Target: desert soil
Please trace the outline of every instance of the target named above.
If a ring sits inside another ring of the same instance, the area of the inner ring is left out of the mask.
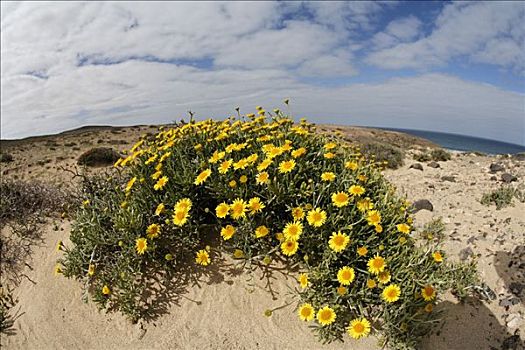
[[[35,247],[24,279],[14,293],[19,302],[11,311],[16,319],[10,335],[1,334],[0,344],[3,349],[222,349],[379,349],[373,336],[357,342],[348,338],[344,343],[320,344],[306,324],[299,322],[292,305],[277,310],[268,318],[263,312],[284,304],[289,298],[289,291],[297,286],[294,274],[274,271],[271,287],[278,300],[274,300],[260,271],[251,276],[240,270],[231,259],[211,266],[209,275],[192,283],[176,286],[157,317],[133,325],[121,315],[97,310],[95,304],[82,302],[81,284],[53,274],[55,263],[61,252],[56,252],[56,243],[62,239],[67,246],[71,223],[54,216],[44,228],[42,243]],[[491,173],[489,168],[492,163],[499,163],[517,179],[511,186],[525,186],[525,162],[506,157],[455,153],[450,161],[439,162],[439,168],[432,168],[423,162],[423,170],[412,169],[412,151],[408,151],[404,166],[396,170],[386,170],[383,175],[397,187],[397,192],[412,201],[427,199],[433,204],[433,211],[421,210],[415,214],[415,226],[420,227],[435,218],[441,217],[446,225],[445,253],[450,260],[477,258],[480,275],[497,296],[492,302],[470,299],[462,305],[450,295],[444,295],[438,307],[446,310],[446,322],[421,342],[420,349],[523,349],[525,333],[525,204],[515,199],[512,206],[500,210],[480,203],[482,195],[501,186],[501,172]],[[27,181],[40,181],[61,186],[75,185],[73,174],[65,169],[74,170],[79,155],[93,147],[112,147],[119,151],[127,149],[143,134],[157,131],[152,125],[122,128],[89,128],[71,133],[19,141],[2,141],[2,150],[13,155],[15,161],[1,164],[2,177]],[[340,129],[350,137],[394,141],[404,148],[434,146],[426,141],[370,129],[323,126],[327,130]],[[10,234],[5,226],[1,234]]]

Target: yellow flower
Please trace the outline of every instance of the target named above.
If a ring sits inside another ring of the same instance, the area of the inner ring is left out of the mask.
[[[211,175],[212,171],[208,168],[200,173],[196,178],[194,182],[195,185],[199,185],[205,182],[207,178]]]
[[[138,238],[136,241],[136,249],[138,254],[143,255],[147,249],[147,240],[144,238]]]
[[[244,253],[243,251],[239,249],[235,249],[234,254],[233,252],[233,257],[236,259],[240,259],[244,257]]]
[[[284,229],[283,228],[283,233],[286,239],[289,240],[298,240],[303,230],[303,226],[301,222],[293,221],[295,222],[287,223],[286,225]]]
[[[56,264],[54,270],[54,272],[55,276],[56,276],[62,273],[63,271],[62,272],[62,267],[58,264]]]
[[[155,211],[155,215],[157,216],[161,215],[164,211],[165,209],[165,205],[162,203],[160,203],[157,207]]]
[[[337,144],[333,142],[329,142],[331,143],[327,143],[324,145],[324,149],[326,150],[330,150],[333,149],[337,147]]]
[[[333,172],[325,172],[321,174],[321,179],[324,181],[330,182],[335,180],[336,176]]]
[[[317,314],[317,319],[319,323],[323,326],[326,326],[331,324],[335,321],[336,317],[336,314],[333,309],[327,306],[325,306],[325,307],[319,310]]]
[[[231,225],[227,225],[226,227],[222,228],[220,233],[224,240],[229,240],[233,236],[235,232],[235,228]]]
[[[230,206],[226,203],[222,202],[224,203],[220,203],[216,208],[216,216],[219,218],[224,218],[228,215],[230,208]]]
[[[257,227],[255,230],[255,234],[256,238],[260,238],[264,237],[269,234],[269,229],[265,226],[264,225]]]
[[[433,310],[433,305],[431,304],[427,304],[424,309],[426,311],[424,312],[431,313]]]
[[[315,227],[319,227],[323,225],[325,223],[327,216],[326,212],[320,209],[321,208],[317,208],[309,211],[307,216],[307,220],[310,225]]]
[[[310,305],[311,304],[306,303],[302,305],[301,305],[298,311],[299,318],[303,321],[309,321],[313,320],[315,312],[314,308]]]
[[[88,275],[90,276],[94,275],[95,271],[95,265],[91,264],[89,264],[88,269]]]
[[[306,154],[307,151],[306,148],[302,147],[298,149],[291,152],[292,157],[295,158],[301,157],[302,155]]]
[[[367,282],[367,287],[370,289],[372,289],[376,287],[376,282],[372,279],[368,279]]]
[[[192,206],[192,203],[190,199],[188,198],[182,198],[184,199],[180,199],[176,204],[174,208],[175,211],[182,211],[189,212]]]
[[[368,250],[365,246],[357,248],[357,252],[359,256],[366,256],[368,252]]]
[[[349,201],[349,196],[344,192],[339,192],[332,194],[331,198],[333,203],[336,207],[343,207],[347,205]]]
[[[306,273],[303,273],[299,275],[298,280],[302,289],[303,289],[307,288],[309,282],[308,281],[308,277]]]
[[[212,163],[216,163],[220,160],[223,159],[226,153],[224,152],[219,152],[216,150],[213,154],[211,158],[210,156],[209,162]]]
[[[368,178],[367,177],[366,175],[360,174],[362,175],[358,175],[357,178],[358,180],[362,182],[366,182]]]
[[[231,166],[232,166],[233,162],[232,160],[226,160],[222,162],[219,167],[219,173],[222,174],[226,174]]]
[[[111,292],[110,288],[106,285],[104,285],[102,289],[102,293],[105,295],[109,295]]]
[[[324,154],[324,158],[329,159],[331,159],[335,157],[335,154],[331,152],[326,153]]]
[[[381,257],[377,255],[373,258],[371,258],[368,262],[368,271],[376,275],[385,270],[386,264],[385,260]]]
[[[365,190],[362,186],[356,185],[352,185],[349,190],[350,194],[355,196],[359,196],[363,194],[364,194]]]
[[[255,198],[251,198],[248,203],[248,207],[250,211],[250,214],[254,215],[255,214],[262,211],[265,207],[265,206],[261,201],[259,197],[253,197]]]
[[[270,166],[272,162],[272,159],[268,158],[264,160],[257,166],[257,170],[260,171],[262,171],[268,168],[269,164]]]
[[[246,159],[250,164],[254,164],[258,159],[259,158],[258,154],[254,153],[255,154],[252,154],[248,157]]]
[[[164,176],[160,178],[154,186],[154,190],[158,191],[159,190],[163,189],[167,182],[168,182],[168,177],[166,176]]]
[[[152,239],[158,237],[159,233],[160,235],[161,228],[159,225],[154,223],[154,224],[149,225],[146,231],[147,235],[148,238]]]
[[[387,283],[391,280],[391,276],[389,272],[385,270],[385,271],[380,272],[377,277],[379,282],[382,284],[386,284]]]
[[[341,285],[349,285],[355,278],[355,272],[353,268],[346,266],[338,270],[337,277],[337,278]]]
[[[231,188],[235,188],[237,185],[236,181],[235,180],[231,180],[229,183],[229,185]]]
[[[162,171],[160,170],[156,172],[150,177],[154,180],[156,180],[160,178],[162,174]]]
[[[375,226],[374,224],[375,230],[377,233],[381,233],[383,230],[383,229],[382,225],[378,224],[376,224]]]
[[[432,254],[432,255],[435,262],[440,263],[444,260],[443,259],[441,252],[437,251]]]
[[[248,179],[246,175],[242,175],[239,179],[239,180],[241,183],[245,183],[249,180]]]
[[[350,240],[349,236],[339,231],[340,232],[333,232],[329,241],[329,247],[334,251],[338,253],[344,250],[350,242]]]
[[[297,207],[292,209],[292,217],[297,221],[302,220],[304,217],[305,216],[304,211],[301,207]]]
[[[372,210],[374,206],[372,202],[371,203],[370,198],[367,197],[367,198],[357,201],[357,207],[360,212],[365,212],[369,210]]]
[[[380,223],[381,219],[381,217],[380,213],[376,210],[372,210],[367,213],[367,220],[368,224],[374,226]]]
[[[370,332],[371,328],[370,322],[365,318],[358,318],[351,321],[350,324],[347,329],[348,334],[353,338],[357,340],[361,338],[362,337],[367,337]]]
[[[425,301],[431,301],[435,298],[436,294],[436,293],[433,287],[429,285],[428,285],[421,289],[421,294]]]
[[[188,216],[188,212],[187,211],[179,210],[180,211],[175,211],[172,218],[173,224],[177,225],[178,226],[183,226],[187,221]]]
[[[401,290],[399,286],[395,284],[391,284],[384,289],[382,293],[382,298],[387,302],[392,303],[398,300],[401,294]]]
[[[293,160],[286,161],[282,161],[279,165],[279,172],[282,173],[286,173],[291,172],[294,168],[296,164],[295,160],[291,159]]]
[[[233,166],[234,170],[245,169],[249,164],[249,162],[245,159],[244,158],[234,163],[233,162]]]
[[[265,184],[269,182],[269,174],[266,172],[262,172],[258,174],[257,174],[256,178],[256,182],[259,184]]]
[[[236,220],[243,218],[247,217],[246,216],[247,205],[245,201],[241,199],[235,199],[230,206],[231,213],[231,217]]]
[[[281,245],[281,249],[284,255],[285,254],[287,256],[291,256],[295,254],[297,252],[298,248],[298,242],[293,240],[285,240]]]
[[[357,169],[358,168],[358,164],[355,162],[349,161],[345,163],[345,168],[349,169],[353,171]]]
[[[201,250],[200,250],[196,253],[196,257],[195,259],[196,263],[202,265],[202,266],[206,266],[210,264],[211,260],[207,251],[203,249]]]
[[[134,177],[130,179],[127,184],[125,188],[125,191],[128,192],[130,191],[137,179],[138,178]]]
[[[403,223],[396,225],[396,226],[399,232],[406,234],[409,234],[411,229],[409,225]]]
[[[340,287],[337,287],[336,291],[338,295],[343,296],[347,294],[348,293],[348,289],[347,288],[343,286],[338,286]]]

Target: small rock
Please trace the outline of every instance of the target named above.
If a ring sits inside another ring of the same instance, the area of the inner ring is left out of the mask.
[[[423,171],[423,166],[419,163],[414,163],[416,164],[413,164],[408,168],[415,169]]]
[[[517,177],[511,174],[507,173],[503,173],[501,176],[501,180],[506,183],[510,183],[516,181],[517,181]]]
[[[497,177],[495,176],[491,176],[490,180],[495,181],[497,181]]]
[[[469,247],[462,249],[459,253],[459,257],[461,261],[465,261],[466,260],[470,257],[474,255],[474,253],[470,247]]]
[[[499,303],[499,306],[505,307],[509,307],[517,304],[520,303],[520,299],[515,297],[506,297],[508,298],[501,299]]]
[[[504,169],[504,168],[501,164],[497,163],[491,163],[489,168],[490,170],[490,172],[495,173],[499,171],[503,171]]]
[[[510,292],[517,296],[521,296],[521,294],[525,289],[525,284],[520,283],[516,282],[511,282],[509,285]]]
[[[506,321],[507,327],[511,329],[516,329],[520,327],[523,322],[523,321],[522,317],[518,314],[511,314],[507,317]]]
[[[509,337],[504,340],[502,344],[502,350],[518,350],[518,346],[519,346],[521,342],[520,338],[521,337],[517,334],[514,335]]]
[[[439,163],[432,161],[433,162],[429,162],[427,165],[428,167],[435,168],[440,168],[440,167]]]
[[[455,177],[453,176],[444,176],[440,179],[443,181],[454,182],[456,182]]]
[[[470,237],[467,241],[468,244],[472,244],[476,241],[476,237],[472,236],[474,237]]]
[[[412,205],[412,212],[415,213],[421,210],[424,210],[433,211],[433,205],[429,200],[425,199],[415,201]]]

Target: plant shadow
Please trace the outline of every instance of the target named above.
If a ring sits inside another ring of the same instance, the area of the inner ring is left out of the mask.
[[[438,304],[435,309],[436,312],[443,312],[444,318],[440,325],[436,328],[420,342],[418,349],[425,350],[483,349],[492,350],[524,350],[524,343],[518,331],[513,334],[509,333],[506,327],[500,324],[495,316],[483,302],[476,298],[468,297],[462,302],[457,304],[447,301]]]
[[[518,302],[518,301],[525,305],[525,248],[525,245],[516,246],[512,252],[500,251],[496,253],[494,264],[498,274],[503,280],[507,289],[512,295],[509,301],[511,305]]]
[[[220,236],[216,229],[210,229],[203,242],[220,249],[212,249],[210,254],[212,262],[209,266],[201,266],[196,263],[194,257],[188,257],[177,262],[176,270],[153,267],[144,273],[141,282],[145,287],[140,299],[139,319],[133,321],[143,321],[147,323],[154,322],[162,316],[168,314],[173,306],[179,307],[182,299],[201,305],[201,301],[189,298],[190,288],[203,288],[203,285],[225,284],[232,285],[235,279],[241,276],[246,276],[244,285],[247,292],[252,292],[259,287],[270,293],[273,300],[278,300],[277,293],[272,287],[272,282],[278,278],[295,279],[294,275],[297,271],[297,266],[291,265],[284,260],[275,260],[268,265],[259,260],[237,259],[230,257],[227,250],[221,249]]]

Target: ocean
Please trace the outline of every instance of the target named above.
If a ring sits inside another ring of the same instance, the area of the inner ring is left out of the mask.
[[[446,149],[460,151],[468,151],[472,152],[476,151],[491,154],[513,154],[523,152],[525,152],[525,146],[493,140],[469,136],[456,134],[428,131],[407,129],[389,128],[379,128],[381,129],[401,132],[427,139],[437,144]]]

